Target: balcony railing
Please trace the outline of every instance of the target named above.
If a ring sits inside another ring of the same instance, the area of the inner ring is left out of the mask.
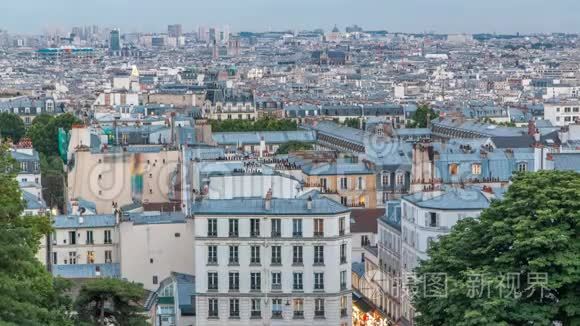
[[[348,309],[344,308],[340,310],[341,317],[346,317],[347,315],[347,310]]]

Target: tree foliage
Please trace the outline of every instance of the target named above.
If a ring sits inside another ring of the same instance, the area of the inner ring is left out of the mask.
[[[79,321],[93,325],[105,325],[105,320],[111,321],[118,325],[147,325],[145,317],[141,313],[144,311],[139,302],[144,299],[145,291],[141,284],[133,283],[117,279],[105,278],[92,280],[83,285],[76,300],[75,305]]]
[[[21,118],[17,115],[13,113],[5,112],[0,112],[0,134],[2,138],[7,139],[11,139],[15,143],[19,141],[26,131],[24,123]]]
[[[63,114],[55,117],[50,115],[41,115],[35,118],[32,123],[27,132],[27,136],[31,138],[34,148],[39,152],[49,156],[54,156],[58,155],[58,129],[62,128],[68,131],[71,129],[73,124],[83,123],[73,115],[69,113]]]
[[[255,131],[290,131],[297,130],[297,126],[296,122],[289,119],[276,119],[269,117],[264,117],[255,121],[249,120],[213,120],[210,122],[212,127],[212,132],[232,132]]]
[[[40,238],[50,230],[50,222],[47,216],[31,217],[21,217],[23,209],[20,190],[14,176],[15,170],[5,167],[14,167],[14,162],[5,148],[1,148],[0,153],[0,288],[2,294],[0,298],[0,324],[5,325],[71,325],[69,316],[66,312],[66,306],[61,306],[65,301],[60,287],[56,287],[52,277],[36,257],[39,248]]]
[[[361,127],[359,118],[346,118],[343,124],[346,126],[353,128],[360,129]]]
[[[415,307],[419,313],[417,319],[419,325],[551,325],[558,320],[563,326],[580,325],[580,191],[580,174],[572,172],[544,171],[517,175],[502,201],[493,201],[490,207],[483,211],[479,219],[464,219],[455,226],[450,234],[440,239],[428,252],[430,259],[421,263],[417,270],[418,279],[425,281],[414,297]],[[447,296],[435,299],[429,296],[428,279],[437,273],[445,273],[447,281]]]
[[[293,151],[308,150],[312,150],[313,148],[312,144],[298,141],[290,141],[279,146],[277,151],[276,154],[288,154],[288,153]]]
[[[44,154],[40,154],[40,167],[42,175],[43,198],[50,208],[58,207],[61,211],[64,206],[64,187],[65,173],[63,169],[64,164],[62,160],[59,156],[48,156]]]
[[[407,127],[414,128],[427,128],[428,122],[436,117],[437,115],[434,110],[424,103],[423,105],[419,105],[412,117],[412,119],[407,125]]]

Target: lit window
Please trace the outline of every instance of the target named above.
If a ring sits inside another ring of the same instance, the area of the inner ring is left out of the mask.
[[[476,175],[480,175],[481,173],[481,164],[477,163],[473,163],[475,164],[472,164],[472,174]]]

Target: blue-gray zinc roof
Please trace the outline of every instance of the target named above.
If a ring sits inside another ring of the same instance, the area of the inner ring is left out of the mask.
[[[451,190],[446,190],[439,194],[434,195],[430,192],[420,192],[410,195],[405,196],[402,198],[420,207],[425,208],[445,210],[480,210],[489,207],[490,201],[479,190],[471,189],[449,189]]]
[[[58,229],[75,228],[86,228],[107,227],[111,227],[115,225],[116,219],[113,214],[104,214],[102,215],[88,215],[82,216],[82,223],[80,223],[80,216],[74,215],[60,215],[54,217],[54,222],[53,226]]]
[[[194,214],[205,215],[221,215],[225,214],[232,215],[313,215],[336,214],[348,212],[349,209],[334,201],[327,198],[321,197],[322,198],[312,199],[312,209],[307,209],[307,200],[301,199],[271,199],[271,206],[268,211],[265,207],[265,199],[259,198],[255,198],[241,199],[241,198],[222,200],[205,200],[193,203],[192,211]]]

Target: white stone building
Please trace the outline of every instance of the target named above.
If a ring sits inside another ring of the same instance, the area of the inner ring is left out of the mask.
[[[349,218],[350,210],[327,198],[307,199],[272,199],[270,194],[264,199],[205,200],[196,202],[192,208],[195,224],[197,320],[205,325],[243,325],[254,324],[277,325],[351,325],[351,247]]]

